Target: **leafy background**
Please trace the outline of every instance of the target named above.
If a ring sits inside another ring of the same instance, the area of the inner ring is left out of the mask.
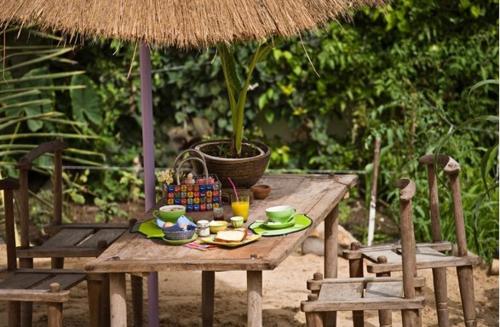
[[[417,167],[417,158],[426,153],[438,151],[452,156],[463,165],[461,175],[468,242],[471,249],[488,259],[495,255],[498,241],[498,1],[474,1],[396,0],[383,9],[368,9],[356,14],[349,23],[333,23],[325,28],[290,40],[273,40],[275,47],[266,61],[258,64],[245,112],[247,137],[261,139],[273,147],[271,169],[328,170],[353,170],[362,172],[361,186],[352,201],[367,205],[374,137],[382,138],[381,174],[379,181],[379,207],[388,224],[397,224],[396,194],[392,183],[402,175],[416,179],[419,195],[414,209],[417,235],[420,240],[430,240],[425,171]],[[30,87],[38,92],[4,100],[0,92],[0,146],[3,151],[1,174],[17,174],[10,164],[31,146],[56,136],[64,137],[70,148],[67,164],[96,168],[66,170],[66,195],[77,204],[96,204],[100,209],[97,220],[124,214],[115,203],[126,201],[137,201],[142,195],[140,173],[141,135],[137,45],[104,40],[76,47],[61,47],[59,37],[26,30],[18,37],[18,31],[7,32],[4,77],[0,84],[0,91],[11,90],[10,95],[20,93],[19,89]],[[230,117],[220,63],[213,49],[185,52],[169,49],[154,49],[152,53],[153,73],[156,163],[160,167],[168,166],[177,150],[200,138],[230,135]],[[453,221],[445,178],[440,176],[443,236],[451,241],[454,237]],[[237,45],[238,61],[247,63],[255,44]],[[50,76],[28,86],[8,80],[43,74]],[[54,56],[12,69],[21,59],[46,57],[43,49]],[[379,241],[395,237],[383,227],[376,235]],[[7,109],[10,104],[34,101],[17,110]],[[365,237],[365,228],[357,228],[356,235]],[[44,113],[58,117],[31,117]],[[42,89],[42,83],[48,83],[54,88]],[[39,179],[43,180],[44,169],[40,168]],[[60,79],[49,74],[64,74]],[[347,223],[348,208],[343,211]],[[12,58],[8,54],[23,52]],[[13,122],[3,129],[2,123]]]

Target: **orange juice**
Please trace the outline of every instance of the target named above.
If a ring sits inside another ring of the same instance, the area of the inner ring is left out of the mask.
[[[249,215],[249,201],[247,200],[240,201],[242,200],[238,201],[233,201],[231,204],[232,211],[234,216],[241,216],[245,219],[243,220],[246,221]]]

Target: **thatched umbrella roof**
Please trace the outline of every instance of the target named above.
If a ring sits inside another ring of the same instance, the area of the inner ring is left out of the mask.
[[[222,42],[228,43],[239,40],[258,40],[272,35],[281,36],[290,36],[323,24],[331,20],[346,16],[355,9],[362,6],[372,6],[380,4],[385,0],[70,0],[66,1],[56,0],[0,0],[0,23],[16,23],[24,25],[35,25],[40,28],[61,31],[70,36],[118,38],[124,40],[142,40],[149,44],[172,46],[181,48],[204,47]]]

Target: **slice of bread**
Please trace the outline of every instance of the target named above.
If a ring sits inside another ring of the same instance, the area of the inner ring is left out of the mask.
[[[223,231],[220,231],[216,234],[215,241],[220,242],[241,242],[246,236],[246,230],[227,230]]]

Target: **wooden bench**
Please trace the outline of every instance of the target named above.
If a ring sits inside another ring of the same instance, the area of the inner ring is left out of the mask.
[[[63,303],[69,301],[69,289],[86,279],[87,275],[81,272],[71,272],[56,270],[44,270],[22,269],[17,269],[17,260],[15,244],[14,215],[14,198],[13,193],[19,186],[18,182],[13,179],[9,178],[0,180],[0,188],[4,193],[5,226],[7,253],[7,272],[3,274],[0,280],[0,301],[8,301],[8,327],[20,326],[21,322],[23,326],[31,326],[31,311],[33,302],[42,302],[47,303],[48,311],[48,326],[53,327],[58,327],[63,326],[63,320],[62,315]],[[23,311],[26,314],[21,318],[21,301],[25,307]]]

